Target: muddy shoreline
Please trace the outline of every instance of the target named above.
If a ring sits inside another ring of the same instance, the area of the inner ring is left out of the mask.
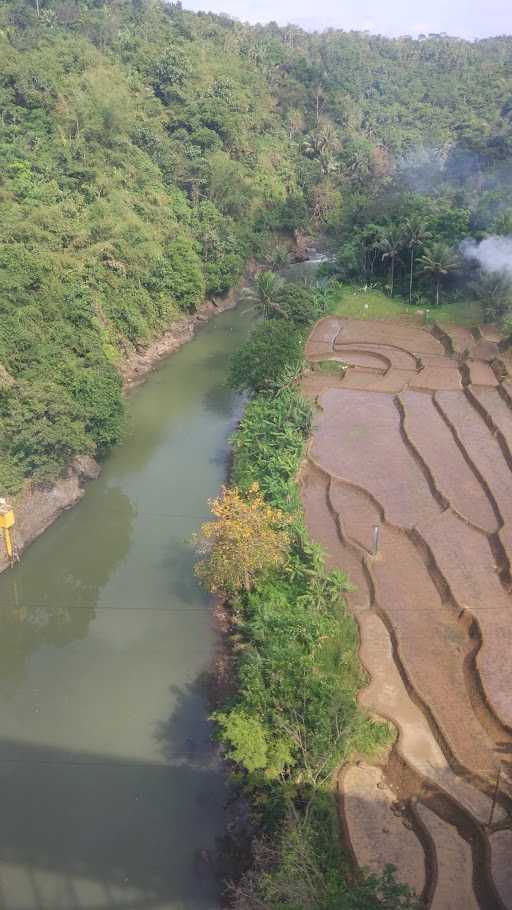
[[[16,517],[16,546],[20,554],[55,522],[61,514],[76,505],[84,496],[88,483],[98,477],[102,467],[92,456],[78,456],[62,470],[57,480],[53,483],[34,486],[29,482],[14,501]],[[176,352],[184,345],[193,339],[199,328],[217,315],[236,306],[240,290],[246,282],[258,269],[257,263],[251,260],[239,282],[225,296],[206,300],[195,312],[176,321],[160,336],[152,341],[147,347],[134,350],[127,355],[119,367],[125,397],[129,396],[137,387],[143,383],[162,361]],[[3,551],[0,556],[0,573],[10,566]]]

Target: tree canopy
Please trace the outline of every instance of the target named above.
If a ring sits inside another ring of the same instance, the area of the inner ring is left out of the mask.
[[[4,0],[0,10],[0,132],[2,221],[0,225],[0,366],[15,381],[0,388],[0,488],[12,492],[27,476],[48,477],[78,450],[100,454],[122,434],[123,408],[118,366],[128,350],[147,343],[181,314],[193,311],[206,295],[222,295],[235,283],[252,255],[274,268],[283,262],[295,232],[314,230],[330,233],[338,253],[336,268],[341,277],[371,277],[412,298],[455,286],[459,275],[448,269],[436,286],[421,264],[433,243],[444,243],[453,252],[463,237],[510,233],[512,222],[512,38],[506,37],[470,42],[444,36],[388,39],[363,33],[334,31],[311,35],[294,27],[248,26],[223,15],[192,13],[158,0]],[[23,431],[28,419],[35,428],[32,442]],[[472,267],[468,288],[479,278]]]

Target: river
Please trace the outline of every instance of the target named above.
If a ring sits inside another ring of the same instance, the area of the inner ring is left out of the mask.
[[[62,516],[25,554],[16,569],[0,575],[0,910],[144,910],[217,910],[217,883],[199,853],[212,850],[222,830],[225,781],[210,741],[204,680],[217,646],[210,601],[195,581],[190,537],[207,515],[207,499],[216,493],[226,475],[229,437],[241,413],[242,399],[226,387],[227,357],[246,338],[255,317],[253,307],[244,304],[215,318],[189,343],[163,364],[129,400],[129,429],[125,443],[116,447],[79,505]],[[316,267],[312,261],[286,269],[286,278],[299,281],[313,277]]]
[[[223,776],[211,750],[202,678],[216,649],[210,602],[196,582],[193,572],[194,555],[188,540],[207,513],[207,501],[225,479],[229,436],[241,411],[241,399],[226,388],[227,357],[247,335],[255,314],[244,305],[216,317],[187,345],[163,364],[130,399],[128,438],[108,457],[99,480],[91,484],[81,504],[64,515],[26,552],[18,568],[0,576],[0,906],[4,910],[155,907],[170,910],[211,910],[217,906],[214,878],[198,858],[199,850],[210,850],[222,828]]]

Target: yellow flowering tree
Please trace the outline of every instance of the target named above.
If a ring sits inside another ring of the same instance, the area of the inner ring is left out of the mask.
[[[237,487],[223,488],[220,497],[210,500],[210,508],[216,520],[203,524],[195,540],[198,551],[204,556],[196,565],[196,573],[205,587],[213,593],[231,594],[241,589],[250,590],[259,572],[283,565],[286,560],[290,542],[289,533],[286,527],[292,520],[285,513],[268,505],[261,494],[258,483],[254,483],[243,497]]]

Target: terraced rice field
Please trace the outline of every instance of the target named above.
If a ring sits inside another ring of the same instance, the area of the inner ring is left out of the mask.
[[[449,324],[426,328],[410,320],[367,321],[328,317],[314,327],[305,350],[310,362],[334,359],[348,364],[344,377],[310,371],[303,379],[304,393],[316,401],[319,410],[300,483],[309,533],[323,546],[329,565],[347,572],[356,589],[347,597],[360,629],[360,657],[368,675],[368,686],[360,694],[361,707],[396,726],[397,738],[392,751],[379,765],[359,762],[340,771],[339,790],[345,840],[357,864],[374,871],[391,862],[431,910],[512,910],[512,382],[512,357],[494,326],[474,330]],[[375,550],[374,528],[380,539]]]

